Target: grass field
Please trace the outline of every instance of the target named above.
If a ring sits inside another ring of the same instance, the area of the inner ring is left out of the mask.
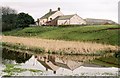
[[[118,45],[118,36],[119,38],[118,34],[119,36],[118,31],[120,30],[120,26],[116,25],[98,25],[96,26],[80,26],[76,27],[78,26],[74,27],[49,27],[51,26],[47,27],[30,27],[22,29],[19,29],[11,31],[3,32],[4,35],[20,36],[27,37],[38,37],[48,39],[62,40],[75,41],[80,41],[85,42],[83,41],[94,42],[101,43],[105,44]]]

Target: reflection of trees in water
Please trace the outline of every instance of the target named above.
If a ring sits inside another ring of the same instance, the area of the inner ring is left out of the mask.
[[[15,51],[9,50],[5,48],[3,48],[2,57],[2,59],[3,61],[8,60],[15,60],[16,63],[24,63],[32,57],[32,55],[31,54],[23,53]]]

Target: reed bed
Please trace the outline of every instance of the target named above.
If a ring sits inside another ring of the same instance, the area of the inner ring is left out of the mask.
[[[93,54],[97,52],[106,51],[113,51],[118,49],[118,47],[116,46],[109,45],[97,43],[89,42],[83,42],[71,41],[55,40],[44,39],[36,38],[19,37],[11,36],[2,36],[2,42],[6,42],[18,44],[22,44],[26,46],[31,47],[44,48],[45,50],[45,52],[56,52],[61,53],[65,54],[63,53],[74,54]]]

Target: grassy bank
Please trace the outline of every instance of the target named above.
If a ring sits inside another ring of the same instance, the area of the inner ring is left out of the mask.
[[[16,44],[4,42],[2,42],[2,46],[3,48],[7,48],[11,49],[15,51],[16,50],[26,51],[30,51],[36,53],[43,53],[45,50],[43,48],[33,47],[29,47],[21,44],[17,44],[16,42]]]
[[[120,30],[120,26],[116,25],[99,25],[97,26],[80,26],[76,27],[78,26],[72,27],[49,27],[51,26],[47,27],[30,27],[23,29],[19,29],[11,31],[3,32],[4,35],[21,36],[26,37],[38,37],[48,39],[62,40],[77,41],[85,41],[85,42],[87,41],[100,43],[107,44],[116,45],[120,44],[118,42],[118,31]]]

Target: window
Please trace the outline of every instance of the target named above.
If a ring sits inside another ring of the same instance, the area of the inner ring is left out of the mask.
[[[53,18],[50,18],[50,22],[52,19]]]

